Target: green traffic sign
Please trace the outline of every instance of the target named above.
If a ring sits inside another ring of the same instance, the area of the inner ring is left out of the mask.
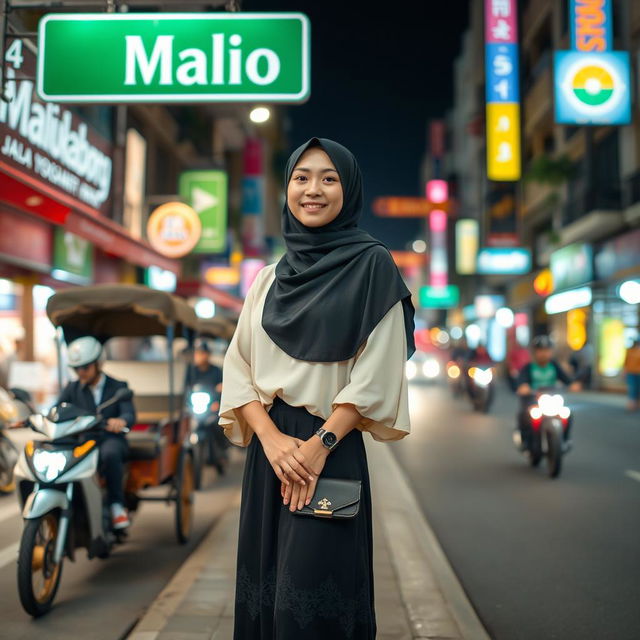
[[[444,309],[452,308],[457,306],[459,302],[459,288],[455,285],[448,285],[443,287],[425,286],[421,287],[419,293],[419,303],[421,308]]]
[[[188,171],[181,174],[179,180],[179,193],[182,197],[199,215],[202,226],[201,237],[192,253],[222,253],[226,248],[227,214],[227,174],[220,170],[209,170],[207,171]]]
[[[307,17],[300,13],[131,13],[127,14],[52,14],[44,16],[39,23],[39,43],[37,73],[37,91],[43,100],[62,102],[120,103],[135,102],[304,102],[310,95],[310,25]]]

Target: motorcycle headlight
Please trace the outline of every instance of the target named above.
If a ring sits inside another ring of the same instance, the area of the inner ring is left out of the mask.
[[[461,372],[459,366],[455,364],[450,364],[447,370],[448,376],[452,379],[456,379],[460,377]]]
[[[437,360],[433,359],[429,359],[424,362],[422,368],[423,375],[427,378],[431,379],[435,378],[439,375],[440,371],[440,366]]]
[[[551,394],[544,394],[539,397],[538,405],[543,415],[548,416],[559,416],[564,406],[564,398],[559,394],[549,395]]]
[[[34,470],[41,479],[46,482],[53,482],[63,473],[67,465],[68,459],[66,453],[59,451],[49,451],[42,449],[35,449],[32,458],[32,465]]]
[[[482,369],[477,367],[473,369],[473,378],[475,383],[481,386],[487,386],[491,383],[493,376],[492,369]]]
[[[190,399],[192,410],[194,414],[198,415],[202,415],[208,412],[210,406],[212,401],[210,393],[205,392],[198,392],[196,391],[191,394]]]
[[[417,367],[415,363],[411,361],[408,361],[405,366],[405,371],[407,379],[412,380],[417,374]]]

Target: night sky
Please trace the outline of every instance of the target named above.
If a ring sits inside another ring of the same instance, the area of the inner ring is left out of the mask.
[[[242,11],[302,11],[311,19],[312,65],[311,97],[305,105],[289,107],[292,128],[289,134],[292,149],[313,136],[332,138],[350,148],[357,158],[363,172],[365,189],[365,209],[361,226],[386,243],[393,249],[404,249],[407,243],[420,236],[421,226],[418,220],[393,220],[376,217],[370,212],[370,203],[377,195],[423,195],[423,187],[420,182],[420,164],[426,147],[427,123],[430,118],[442,116],[451,105],[453,62],[460,49],[462,36],[468,20],[468,0],[416,0],[412,2],[387,2],[381,5],[360,0],[333,2],[282,0],[243,0]]]

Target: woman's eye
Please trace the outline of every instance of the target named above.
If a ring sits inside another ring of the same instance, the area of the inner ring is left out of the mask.
[[[328,176],[324,178],[326,179],[324,180],[331,182],[337,182],[336,178],[334,177]]]
[[[306,180],[306,176],[302,175],[300,175],[295,177],[294,176],[294,181],[302,181]]]

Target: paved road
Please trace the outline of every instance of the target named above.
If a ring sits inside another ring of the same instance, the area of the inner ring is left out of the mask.
[[[597,395],[574,395],[570,400],[575,419],[575,449],[567,458],[562,477],[551,481],[542,469],[533,471],[511,444],[511,430],[517,402],[506,390],[499,393],[491,415],[472,414],[466,401],[452,401],[444,387],[413,386],[409,389],[414,433],[408,438],[391,446],[407,471],[420,502],[445,551],[486,626],[495,640],[638,640],[640,630],[640,415],[630,416],[614,402],[600,400]]]
[[[166,584],[225,508],[229,496],[233,494],[240,480],[241,464],[237,462],[223,480],[216,479],[213,470],[207,470],[205,490],[196,493],[195,523],[192,538],[187,545],[181,546],[175,541],[173,509],[163,503],[143,503],[132,527],[129,541],[117,549],[112,557],[105,561],[97,559],[88,562],[85,551],[80,550],[75,563],[65,561],[61,583],[53,610],[46,616],[37,620],[30,619],[20,607],[16,586],[16,551],[14,547],[19,538],[22,527],[15,496],[0,498],[0,640],[33,640],[40,637],[49,640],[68,640],[73,637],[88,640],[113,640],[122,638]]]

